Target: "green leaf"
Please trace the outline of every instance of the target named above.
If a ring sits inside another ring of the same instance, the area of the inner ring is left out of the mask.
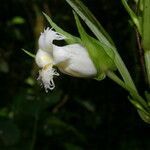
[[[106,71],[109,70],[115,70],[116,68],[116,67],[113,60],[109,56],[105,51],[105,48],[111,49],[108,47],[104,47],[104,44],[91,37],[86,33],[79,20],[78,16],[74,13],[75,18],[78,29],[79,32],[81,37],[83,46],[86,47],[91,58],[97,69],[98,73],[98,77],[102,77],[99,79],[103,79],[105,76]]]
[[[68,38],[64,40],[69,44],[74,43],[81,43],[81,42],[80,38],[77,37],[70,34],[63,30],[52,21],[51,19],[47,14],[43,13],[47,20],[50,24],[52,27],[53,28],[59,33],[65,36],[66,37]]]
[[[17,16],[15,17],[11,20],[12,25],[13,24],[24,24],[25,23],[25,19],[19,16]]]
[[[139,115],[143,121],[149,124],[150,124],[150,113],[149,115],[143,111],[139,110],[138,111]]]
[[[100,23],[98,21],[93,15],[87,7],[79,0],[66,0],[68,3],[75,11],[84,21],[91,30],[101,42],[110,47],[113,47],[114,45],[114,44],[111,38],[108,34],[104,29]]]
[[[139,33],[142,34],[142,31],[140,22],[137,16],[136,15],[129,6],[127,2],[125,1],[127,0],[122,0],[122,4],[123,4],[126,10],[130,16],[133,22],[136,26],[138,30]]]
[[[150,124],[150,107],[148,106],[143,105],[143,104],[138,101],[137,100],[135,96],[135,99],[133,99],[134,97],[133,98],[129,97],[128,98],[133,105],[134,105],[137,110],[137,111],[139,114],[139,115],[143,121]]]
[[[22,49],[26,54],[33,58],[35,58],[35,55],[28,51],[24,49]]]

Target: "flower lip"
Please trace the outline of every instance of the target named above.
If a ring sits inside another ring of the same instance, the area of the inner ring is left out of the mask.
[[[52,90],[56,87],[55,86],[53,79],[54,76],[59,76],[59,74],[56,70],[55,67],[54,69],[52,64],[47,64],[46,66],[42,68],[39,72],[39,76],[37,80],[40,80],[42,83],[45,89],[46,93],[48,92],[48,89]]]

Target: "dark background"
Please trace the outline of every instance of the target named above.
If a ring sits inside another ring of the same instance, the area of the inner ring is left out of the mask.
[[[21,49],[23,48],[29,50],[35,54],[37,50],[37,41],[41,31],[48,26],[47,22],[41,13],[42,11],[46,13],[60,26],[67,31],[75,35],[78,35],[71,9],[67,3],[63,0],[0,0],[0,150],[89,150],[142,150],[150,150],[150,129],[149,125],[143,122],[138,115],[135,109],[127,99],[128,94],[120,87],[107,78],[100,82],[93,79],[84,79],[74,78],[63,74],[55,80],[56,86],[54,90],[47,93],[40,86],[36,79],[38,75],[38,69],[35,64],[34,59],[25,54]],[[84,2],[102,24],[114,41],[136,84],[140,92],[145,88],[140,67],[136,41],[134,29],[129,21],[129,17],[121,4],[120,0],[84,0]],[[134,7],[134,3],[130,4]]]

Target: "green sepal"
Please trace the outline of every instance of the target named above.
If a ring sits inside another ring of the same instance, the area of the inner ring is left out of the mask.
[[[24,49],[22,49],[26,54],[33,58],[35,58],[35,54],[33,54],[30,52]]]
[[[88,35],[82,26],[78,17],[74,11],[74,14],[78,30],[81,37],[82,43],[83,46],[87,48],[89,55],[91,58],[96,68],[98,73],[97,74],[97,80],[100,80],[104,78],[105,76],[106,71],[109,70],[115,70],[116,68],[116,66],[112,58],[115,57],[114,53],[112,52],[110,48],[105,45],[92,37]],[[111,56],[110,58],[108,54],[107,54],[105,49],[107,48],[108,49]]]
[[[47,14],[43,13],[43,14],[49,23],[52,27],[53,28],[59,33],[66,37],[65,41],[69,44],[76,43],[81,43],[81,42],[80,38],[77,37],[72,35],[65,31],[55,24],[52,20]]]

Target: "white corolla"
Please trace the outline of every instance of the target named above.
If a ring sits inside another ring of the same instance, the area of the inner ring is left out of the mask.
[[[64,40],[66,37],[56,32],[51,29],[48,28],[40,35],[38,45],[39,43],[39,50],[37,51],[36,58],[35,58],[37,65],[42,69],[39,71],[39,75],[38,79],[42,81],[43,85],[47,93],[49,88],[51,91],[55,86],[53,79],[53,76],[59,76],[59,74],[54,67],[55,66],[63,73],[73,76],[78,77],[95,77],[97,73],[97,71],[88,53],[87,49],[80,44],[72,44],[64,46],[57,46],[52,42],[55,40]]]

